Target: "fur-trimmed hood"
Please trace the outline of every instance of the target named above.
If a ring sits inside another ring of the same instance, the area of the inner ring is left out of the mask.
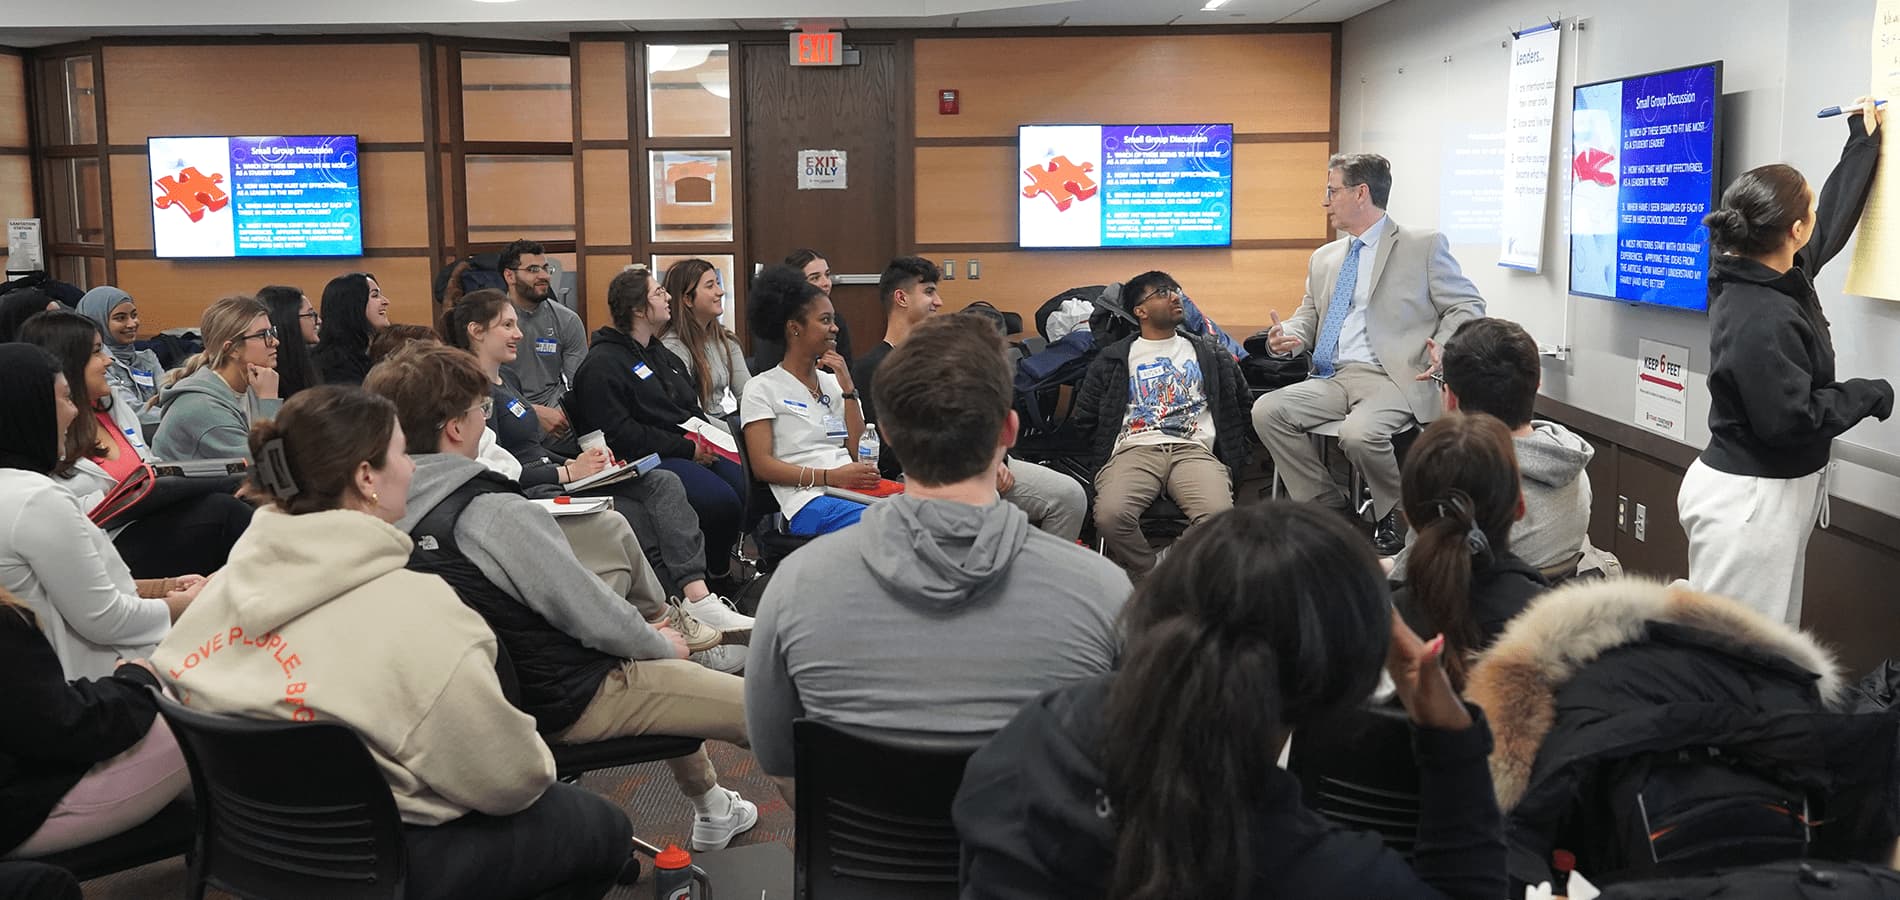
[[[1810,636],[1734,601],[1695,591],[1682,582],[1670,584],[1634,577],[1572,584],[1542,596],[1513,621],[1473,668],[1467,680],[1466,698],[1484,709],[1495,738],[1491,767],[1499,806],[1509,812],[1525,794],[1539,749],[1554,724],[1556,691],[1580,670],[1610,650],[1643,641],[1652,622],[1696,629],[1788,662],[1818,676],[1820,697],[1832,708],[1840,704],[1847,684],[1833,655]]]

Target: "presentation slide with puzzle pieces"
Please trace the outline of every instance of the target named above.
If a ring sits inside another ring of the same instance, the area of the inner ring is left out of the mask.
[[[1165,247],[1229,246],[1232,233],[1232,125],[1031,125],[1019,129],[1019,245],[1026,248]]]
[[[204,258],[308,256],[358,256],[363,252],[357,142],[355,135],[292,136],[167,137],[148,140],[155,250],[160,258]]]

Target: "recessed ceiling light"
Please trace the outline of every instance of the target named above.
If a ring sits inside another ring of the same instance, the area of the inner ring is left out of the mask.
[[[1230,0],[1207,0],[1201,11],[1216,11],[1226,4]]]

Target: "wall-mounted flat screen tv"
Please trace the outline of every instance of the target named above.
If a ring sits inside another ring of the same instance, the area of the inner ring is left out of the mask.
[[[147,140],[155,252],[159,258],[205,258],[361,256],[363,243],[357,138],[354,134],[271,136],[154,137]]]

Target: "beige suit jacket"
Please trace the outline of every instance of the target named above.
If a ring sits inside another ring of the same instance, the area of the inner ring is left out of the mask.
[[[1435,230],[1404,227],[1389,218],[1370,276],[1372,282],[1366,314],[1367,339],[1387,373],[1405,397],[1419,423],[1430,423],[1442,412],[1442,400],[1434,382],[1416,380],[1430,365],[1427,339],[1442,346],[1462,322],[1485,316],[1484,301],[1451,254],[1447,239]],[[1311,258],[1304,298],[1299,308],[1284,325],[1285,334],[1300,338],[1304,348],[1312,348],[1319,327],[1326,317],[1350,238],[1344,236],[1316,250]]]

